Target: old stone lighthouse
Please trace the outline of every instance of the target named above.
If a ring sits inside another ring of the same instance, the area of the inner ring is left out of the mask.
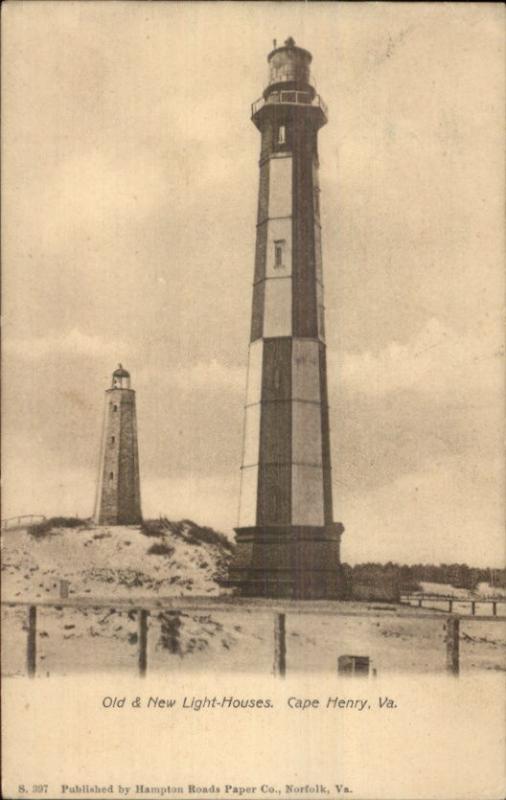
[[[317,94],[310,78],[311,54],[289,38],[282,47],[277,47],[268,55],[269,81],[262,97],[252,106],[252,119],[261,134],[260,173],[252,317],[248,373],[237,549],[229,576],[244,595],[311,598],[330,598],[342,595],[340,574],[340,538],[344,527],[333,519],[326,362],[318,171],[318,131],[327,121],[327,108]]]
[[[130,386],[130,374],[121,365],[112,373],[112,385],[105,393],[105,411],[101,452],[94,519],[99,524],[119,525],[139,523],[142,518],[141,511],[135,392]]]

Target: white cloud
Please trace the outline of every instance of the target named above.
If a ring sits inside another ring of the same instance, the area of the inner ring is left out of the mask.
[[[60,336],[54,335],[43,337],[9,338],[5,335],[3,348],[6,355],[11,355],[29,360],[37,360],[48,356],[59,355],[69,355],[99,357],[108,356],[117,357],[128,350],[125,343],[118,341],[105,340],[101,337],[83,333],[77,327],[65,334]],[[132,348],[130,344],[128,348],[129,353]]]
[[[502,388],[502,370],[499,360],[501,344],[498,334],[494,348],[494,337],[486,334],[481,330],[461,336],[432,317],[415,338],[406,344],[392,343],[376,354],[369,351],[357,354],[345,354],[340,367],[336,364],[337,356],[330,355],[330,374],[340,374],[341,382],[353,391],[379,396],[400,390],[411,389],[427,393],[449,393],[450,397],[456,391],[466,393],[469,387],[500,392]]]

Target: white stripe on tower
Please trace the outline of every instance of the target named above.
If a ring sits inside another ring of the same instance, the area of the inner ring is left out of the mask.
[[[256,519],[258,492],[258,473],[260,438],[260,428],[262,377],[263,341],[259,339],[250,344],[249,353],[247,387],[244,426],[244,437],[241,476],[240,504],[239,515],[239,526],[247,527],[256,525]]]
[[[276,156],[270,158],[269,181],[269,194],[267,232],[267,244],[265,258],[265,288],[262,335],[265,339],[292,335],[292,175],[292,158],[284,153],[282,157]]]

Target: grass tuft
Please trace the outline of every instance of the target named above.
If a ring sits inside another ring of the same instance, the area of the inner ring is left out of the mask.
[[[37,539],[45,538],[50,535],[53,529],[58,528],[81,528],[87,526],[87,521],[76,517],[52,517],[48,519],[29,527],[28,532],[31,536]]]
[[[154,543],[147,551],[147,555],[163,555],[168,557],[172,556],[174,552],[174,548],[166,544],[162,543]]]

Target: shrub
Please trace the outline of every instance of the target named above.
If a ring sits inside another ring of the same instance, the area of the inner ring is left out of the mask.
[[[181,635],[182,617],[187,615],[180,612],[172,612],[161,612],[158,616],[160,623],[160,645],[171,653],[182,655]]]
[[[188,540],[196,544],[204,543],[213,545],[229,551],[233,553],[234,546],[224,534],[218,532],[211,528],[196,526],[188,531]]]
[[[148,537],[164,537],[164,523],[160,520],[144,520],[141,525],[140,532],[144,535]]]
[[[174,548],[166,544],[162,543],[155,543],[148,549],[147,554],[150,555],[160,555],[171,556],[174,552]]]
[[[144,521],[141,526],[141,531],[145,536],[160,537],[167,533],[191,544],[199,546],[204,543],[209,544],[231,553],[234,551],[234,545],[225,535],[214,530],[208,527],[201,527],[191,520],[185,519],[178,522],[169,521],[165,516],[157,520]]]
[[[52,517],[34,525],[28,529],[28,533],[35,538],[43,538],[49,535],[54,528],[76,528],[81,527],[87,523],[83,520],[75,517]]]
[[[186,526],[188,525],[193,526],[191,525],[195,524],[187,521],[171,522],[166,518],[162,518],[161,523],[165,531],[169,531],[171,533],[175,536],[183,540],[187,540],[186,531]]]

